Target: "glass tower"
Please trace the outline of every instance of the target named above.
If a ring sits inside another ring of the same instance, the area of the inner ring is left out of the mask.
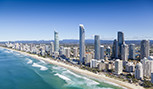
[[[59,41],[58,32],[54,31],[54,51],[57,52],[59,51]]]
[[[94,43],[95,55],[95,59],[98,59],[99,61],[100,57],[100,39],[99,35],[95,35],[95,36],[94,40],[95,38]]]
[[[79,36],[80,34],[79,39],[80,54],[80,63],[83,64],[84,63],[85,55],[85,30],[83,25],[81,23],[79,27],[80,32]]]

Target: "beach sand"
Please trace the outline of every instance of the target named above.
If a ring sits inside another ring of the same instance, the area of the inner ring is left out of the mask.
[[[107,83],[111,83],[109,84],[113,83],[114,85],[118,85],[125,88],[130,89],[144,89],[144,88],[138,85],[137,87],[135,84],[131,84],[127,82],[120,81],[113,78],[106,77],[104,74],[96,74],[92,72],[78,68],[78,67],[66,64],[62,62],[54,60],[55,59],[45,58],[41,57],[37,55],[31,54],[28,53],[15,50],[14,49],[6,48],[6,49],[18,52],[24,55],[25,55],[35,58],[39,60],[43,60],[51,64],[52,64],[64,67],[68,69],[73,71],[82,75],[89,76],[89,77],[97,79],[103,81]]]

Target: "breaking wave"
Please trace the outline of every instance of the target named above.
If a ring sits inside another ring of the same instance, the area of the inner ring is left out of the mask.
[[[32,66],[35,67],[39,67],[41,71],[42,70],[48,70],[48,68],[44,66],[40,65],[36,63],[33,63]]]
[[[27,64],[32,64],[33,62],[31,59],[27,58],[25,59],[28,60]]]
[[[58,73],[57,73],[53,75],[57,76],[66,81],[70,81],[72,80],[67,77]]]

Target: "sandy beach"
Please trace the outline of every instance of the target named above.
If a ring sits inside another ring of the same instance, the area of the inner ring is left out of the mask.
[[[89,76],[89,77],[97,79],[101,81],[105,81],[104,82],[112,84],[113,82],[114,85],[118,85],[128,89],[144,89],[144,88],[140,86],[136,86],[135,84],[131,84],[126,82],[121,81],[111,78],[107,77],[103,74],[96,74],[92,72],[78,68],[79,67],[69,65],[62,62],[61,62],[48,58],[39,57],[38,55],[30,54],[28,53],[15,50],[14,49],[6,48],[6,49],[18,52],[24,55],[25,55],[35,58],[39,60],[42,60],[48,62],[48,63],[64,67],[68,69],[73,71],[82,75]]]

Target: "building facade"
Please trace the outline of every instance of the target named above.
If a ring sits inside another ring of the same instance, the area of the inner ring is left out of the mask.
[[[118,58],[121,59],[121,47],[123,44],[124,42],[125,44],[124,39],[124,33],[119,31],[118,34]]]
[[[99,60],[100,58],[100,39],[99,35],[95,35],[94,42],[95,55],[95,59]]]
[[[104,59],[104,50],[105,50],[103,45],[101,45],[100,48],[100,59]]]
[[[140,61],[139,63],[137,63],[135,71],[135,78],[138,79],[143,79],[143,67]]]
[[[121,74],[123,71],[123,64],[121,60],[119,59],[118,58],[115,62],[115,73],[117,74]]]
[[[130,44],[129,47],[129,59],[135,59],[135,44]]]
[[[115,39],[113,43],[112,50],[112,58],[113,58],[117,59],[118,57],[118,41]]]
[[[59,51],[59,41],[58,32],[54,31],[54,51],[57,52]]]
[[[128,54],[129,56],[128,52],[129,53],[128,49],[128,45],[124,43],[121,47],[121,60],[126,61],[128,61]]]
[[[81,23],[79,27],[80,32],[79,41],[79,46],[80,50],[79,48],[80,52],[79,50],[80,58],[80,63],[83,64],[84,63],[85,55],[85,30],[83,25]]]
[[[141,55],[140,56],[142,60],[144,57],[148,57],[150,53],[150,44],[149,40],[142,40],[141,43],[141,50],[140,51]]]

